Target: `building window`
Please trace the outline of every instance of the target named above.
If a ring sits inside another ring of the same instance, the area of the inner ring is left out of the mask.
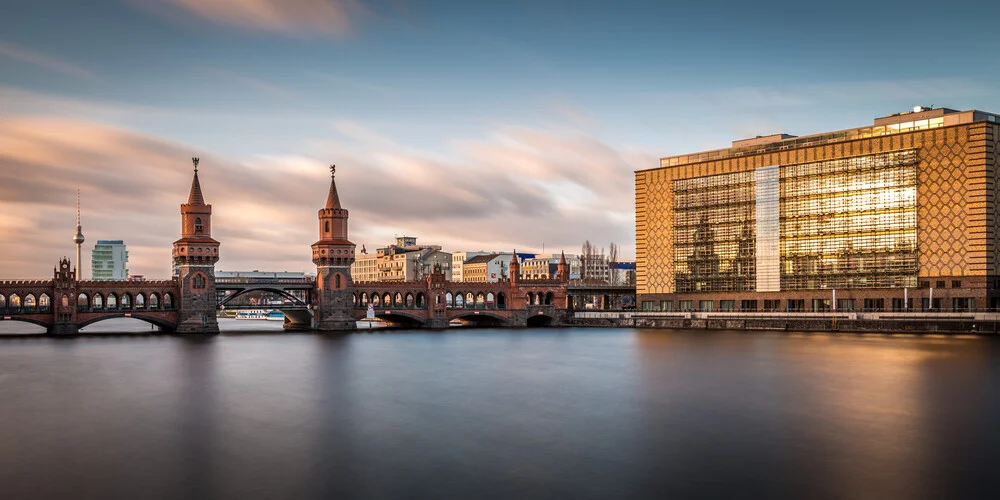
[[[892,312],[906,312],[912,309],[912,299],[907,299],[905,302],[904,299],[898,298],[894,298],[892,301]]]
[[[671,300],[667,301],[661,301],[660,306],[661,306],[661,310],[665,312],[673,312],[674,310],[674,302]]]
[[[945,288],[945,283],[947,283],[943,280],[940,280],[936,281],[936,287],[939,288]]]
[[[700,300],[699,303],[699,311],[710,312],[714,311],[714,301],[710,300]]]
[[[880,299],[864,299],[864,310],[866,311],[877,312],[884,311],[884,299],[878,298]]]
[[[812,312],[829,312],[831,309],[831,299],[812,299]]]
[[[961,280],[953,280],[952,283],[952,288],[961,288],[962,283]]]
[[[650,312],[654,310],[654,306],[655,302],[651,301],[642,301],[641,306],[641,310],[644,312]]]
[[[952,298],[952,305],[953,311],[958,312],[967,312],[974,311],[975,307],[975,298]]]
[[[684,312],[688,312],[692,310],[693,308],[693,301],[689,300],[681,300],[680,302],[679,300],[679,305],[680,311]]]
[[[720,311],[727,312],[735,312],[735,300],[721,300],[720,303]]]
[[[805,311],[805,299],[787,299],[787,311],[792,312],[801,312]]]
[[[930,287],[930,282],[928,281],[920,281],[919,284],[919,288],[925,288],[925,289]]]
[[[853,312],[855,309],[855,299],[837,299],[837,312]]]
[[[203,233],[203,225],[202,220],[200,217],[195,219],[195,233]]]
[[[207,281],[204,275],[199,273],[195,275],[192,279],[192,288],[198,290],[205,289],[207,286]]]
[[[757,300],[742,300],[740,310],[746,312],[753,312],[757,311]]]
[[[335,289],[340,289],[342,286],[341,276],[338,272],[335,276]]]
[[[763,303],[764,311],[781,311],[781,301],[776,299],[771,300],[765,299]]]
[[[330,223],[329,221],[325,221],[325,233],[329,233],[330,231]]]

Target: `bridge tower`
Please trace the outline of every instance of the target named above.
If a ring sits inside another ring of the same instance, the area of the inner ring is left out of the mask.
[[[326,206],[318,212],[320,239],[312,245],[312,260],[317,267],[316,288],[313,298],[313,328],[322,331],[350,331],[356,329],[356,321],[353,315],[353,284],[350,267],[355,259],[355,246],[348,238],[348,224],[349,212],[341,206],[335,182],[335,166],[331,165],[331,181]]]
[[[193,158],[194,176],[188,202],[181,205],[181,238],[173,243],[173,262],[177,268],[179,293],[178,302],[178,333],[219,333],[216,313],[216,290],[214,269],[219,257],[219,242],[211,237],[211,224],[212,206],[205,203],[198,175],[199,158]]]
[[[53,288],[53,295],[50,300],[54,317],[54,321],[49,333],[56,335],[74,335],[78,332],[76,313],[77,315],[77,274],[79,267],[74,270],[68,258],[63,257],[54,271]]]

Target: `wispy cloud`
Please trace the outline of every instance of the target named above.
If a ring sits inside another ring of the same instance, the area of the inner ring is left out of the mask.
[[[94,81],[100,80],[94,73],[85,68],[56,57],[13,44],[0,41],[0,55],[12,59],[33,65],[50,71],[85,80]]]
[[[220,269],[311,270],[308,247],[315,239],[316,209],[325,201],[329,162],[337,162],[341,199],[351,211],[351,239],[372,248],[388,243],[394,233],[410,233],[451,250],[488,249],[577,248],[582,240],[615,241],[628,248],[633,237],[631,170],[655,164],[653,156],[620,150],[584,134],[498,125],[492,134],[462,139],[432,153],[405,148],[383,131],[343,119],[331,126],[332,136],[310,142],[298,156],[256,156],[232,160],[167,139],[83,119],[15,116],[0,119],[0,202],[5,214],[18,214],[17,218],[0,217],[0,231],[19,236],[0,239],[0,277],[46,276],[53,261],[73,251],[68,239],[75,223],[73,211],[75,188],[82,188],[87,246],[97,239],[125,239],[132,249],[130,270],[156,278],[169,273],[171,243],[177,236],[178,203],[184,201],[190,181],[189,156],[201,156],[204,194],[215,210],[214,229],[224,248]]]
[[[218,24],[245,27],[295,36],[312,34],[333,35],[348,35],[355,29],[355,20],[365,11],[357,0],[164,0],[168,4],[192,13]],[[136,0],[151,6],[151,0]]]

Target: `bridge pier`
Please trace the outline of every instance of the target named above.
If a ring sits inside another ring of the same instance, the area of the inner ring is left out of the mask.
[[[56,323],[49,327],[47,334],[55,336],[73,336],[78,334],[78,325],[74,323]]]

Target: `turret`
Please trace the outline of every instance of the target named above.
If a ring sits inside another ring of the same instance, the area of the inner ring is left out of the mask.
[[[509,265],[510,278],[512,285],[516,286],[520,279],[520,267],[519,262],[517,257],[516,248],[513,252],[512,258]]]
[[[561,283],[566,283],[569,281],[569,277],[570,273],[569,266],[566,259],[564,251],[561,252],[560,260],[557,266],[557,272],[558,278]]]

